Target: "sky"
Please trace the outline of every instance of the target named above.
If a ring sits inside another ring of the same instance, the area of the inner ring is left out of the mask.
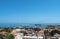
[[[0,23],[60,23],[60,0],[0,0]]]

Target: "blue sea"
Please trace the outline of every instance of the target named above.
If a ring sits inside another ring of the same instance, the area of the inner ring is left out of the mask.
[[[0,23],[0,27],[4,28],[7,27],[5,28],[12,27],[23,26],[28,28],[33,27],[35,27],[34,23]],[[60,23],[41,23],[40,22],[41,26],[37,26],[37,28],[44,28],[48,26],[46,25],[60,25]]]

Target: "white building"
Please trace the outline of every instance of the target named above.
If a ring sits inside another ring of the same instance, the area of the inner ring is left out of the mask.
[[[18,33],[15,35],[15,39],[23,39],[23,34],[22,33]]]
[[[12,32],[12,33],[15,37],[15,39],[23,39],[23,33],[20,33],[21,30],[19,29],[14,29]]]

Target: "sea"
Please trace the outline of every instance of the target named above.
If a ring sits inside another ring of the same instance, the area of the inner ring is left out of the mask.
[[[35,28],[33,27],[40,28],[46,28],[48,24],[49,25],[60,25],[60,23],[0,23],[0,27],[2,28],[6,28],[11,27],[9,28],[14,27],[19,27],[20,26],[30,28]],[[37,24],[41,24],[37,26],[34,25]]]

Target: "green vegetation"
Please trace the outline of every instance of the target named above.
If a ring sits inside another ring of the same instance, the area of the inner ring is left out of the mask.
[[[14,39],[14,35],[10,34],[11,33],[6,33],[6,39]]]
[[[60,34],[60,31],[58,30],[52,30],[50,34],[52,35],[50,36],[54,36],[57,32],[57,34]]]
[[[14,37],[11,33],[9,36],[9,39],[14,39]]]
[[[50,32],[47,30],[44,31],[45,36],[50,36]]]

